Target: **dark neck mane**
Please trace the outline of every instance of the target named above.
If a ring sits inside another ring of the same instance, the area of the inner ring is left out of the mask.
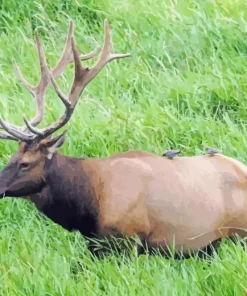
[[[84,235],[90,237],[97,233],[97,211],[95,201],[95,193],[92,184],[83,167],[83,159],[70,157],[57,153],[56,153],[48,165],[46,177],[45,176],[46,185],[41,193],[31,197],[37,208],[49,218],[69,231],[78,230]]]

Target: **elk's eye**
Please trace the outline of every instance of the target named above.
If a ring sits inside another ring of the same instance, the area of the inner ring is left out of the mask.
[[[20,168],[23,170],[28,169],[30,166],[30,164],[28,163],[20,163]]]

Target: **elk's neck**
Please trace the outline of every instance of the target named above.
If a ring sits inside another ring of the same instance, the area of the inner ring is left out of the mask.
[[[84,235],[89,237],[97,233],[97,209],[95,191],[94,187],[88,173],[84,168],[83,159],[69,157],[56,153],[47,169],[46,180],[46,185],[42,191],[42,192],[31,197],[37,208],[53,221],[70,231],[75,230],[79,230]]]

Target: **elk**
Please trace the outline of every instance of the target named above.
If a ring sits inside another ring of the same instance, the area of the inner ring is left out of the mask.
[[[168,250],[172,244],[177,252],[181,252],[186,256],[192,251],[198,251],[223,238],[238,235],[244,238],[247,224],[247,167],[239,161],[222,154],[187,156],[180,156],[170,159],[152,153],[139,150],[116,153],[105,158],[74,158],[57,152],[66,139],[66,131],[53,138],[53,133],[63,127],[68,122],[85,87],[100,71],[107,63],[115,59],[127,57],[131,54],[112,54],[108,21],[105,21],[105,38],[100,57],[93,68],[83,68],[80,62],[96,55],[99,49],[85,56],[78,54],[73,35],[73,22],[70,23],[67,41],[62,57],[52,71],[48,69],[42,45],[36,31],[36,38],[42,78],[36,87],[30,85],[24,78],[14,60],[14,68],[20,80],[36,100],[37,114],[30,122],[24,117],[25,125],[20,127],[8,123],[0,117],[2,131],[0,135],[1,139],[18,141],[19,149],[0,172],[0,197],[19,197],[31,200],[40,212],[68,231],[78,231],[87,238],[107,238],[113,236],[119,237],[124,236],[130,237],[137,236],[149,248]],[[45,91],[51,83],[56,93],[65,106],[65,113],[55,122],[42,129],[36,127],[44,118]],[[71,61],[75,65],[74,80],[68,98],[60,90],[55,80]]]

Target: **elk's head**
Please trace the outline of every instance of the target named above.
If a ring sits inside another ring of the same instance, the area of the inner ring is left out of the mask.
[[[52,161],[52,157],[57,148],[61,147],[64,142],[65,138],[65,133],[64,133],[52,139],[46,139],[42,140],[34,146],[30,146],[27,142],[21,141],[19,143],[19,151],[12,156],[9,162],[3,169],[0,173],[0,197],[8,196],[23,197],[31,194],[38,193],[45,185],[46,174],[50,165]]]
[[[85,87],[101,70],[106,64],[114,59],[127,57],[131,54],[113,54],[109,51],[111,47],[109,25],[105,20],[105,36],[103,49],[98,48],[86,55],[79,54],[74,41],[73,32],[73,22],[71,21],[69,27],[69,31],[66,44],[62,55],[56,66],[50,71],[48,68],[42,45],[36,31],[36,39],[40,65],[41,77],[37,86],[33,86],[28,83],[23,76],[15,61],[13,60],[14,69],[22,84],[26,87],[36,100],[37,110],[36,116],[29,122],[24,116],[25,126],[19,127],[13,125],[6,122],[0,117],[0,128],[5,131],[0,131],[0,139],[14,140],[19,142],[19,151],[12,156],[9,162],[0,172],[0,197],[8,196],[23,197],[40,192],[46,182],[46,173],[53,159],[53,156],[57,149],[64,143],[65,137],[65,132],[56,137],[52,138],[52,134],[61,128],[68,122],[72,115],[75,107]],[[65,113],[55,122],[43,129],[37,129],[37,125],[42,121],[44,114],[45,92],[50,84],[54,87],[55,91],[65,107]],[[61,91],[55,80],[62,72],[67,65],[74,61],[74,81],[67,98]],[[86,60],[92,58],[101,51],[99,59],[93,67],[90,68],[81,66],[81,60]]]

